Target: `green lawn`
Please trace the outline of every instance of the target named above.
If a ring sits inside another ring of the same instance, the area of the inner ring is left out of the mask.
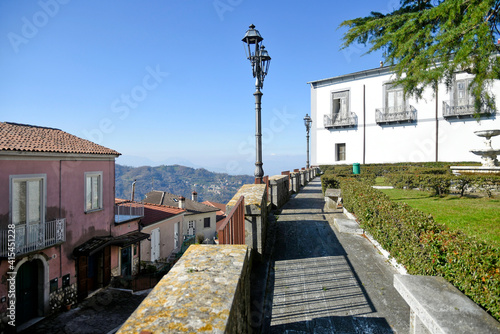
[[[430,193],[416,190],[384,189],[383,192],[389,196],[392,200],[405,202],[411,206],[424,212],[431,214],[437,222],[446,224],[450,229],[459,229],[470,235],[474,236],[500,248],[500,200],[497,198],[485,198],[459,197],[455,195],[450,195],[443,197],[432,196]]]

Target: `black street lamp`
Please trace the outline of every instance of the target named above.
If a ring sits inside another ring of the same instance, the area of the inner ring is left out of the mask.
[[[247,44],[246,54],[252,66],[253,76],[256,80],[255,84],[256,90],[254,94],[255,98],[256,122],[256,145],[255,180],[255,184],[261,184],[264,175],[262,159],[261,108],[261,99],[263,94],[260,90],[263,86],[264,79],[268,72],[270,62],[271,58],[262,43],[263,38],[252,23],[247,31],[242,41]]]
[[[307,155],[306,168],[309,168],[309,137],[310,129],[312,121],[311,117],[307,114],[306,115],[304,118],[304,123],[306,127],[307,148]]]

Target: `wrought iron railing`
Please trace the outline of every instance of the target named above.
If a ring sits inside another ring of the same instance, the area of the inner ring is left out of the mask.
[[[443,117],[447,118],[452,117],[472,117],[476,112],[475,106],[470,104],[468,105],[453,105],[451,101],[443,101]],[[493,111],[489,109],[485,108],[481,108],[479,112],[480,115],[489,115],[493,113]]]
[[[403,106],[392,107],[388,107],[376,109],[376,123],[381,124],[388,123],[412,122],[417,120],[417,112],[415,108],[410,105],[401,105]]]
[[[327,128],[336,128],[351,127],[355,127],[357,124],[357,116],[354,112],[350,112],[347,116],[343,116],[339,114],[329,115],[324,115],[324,127]]]
[[[144,216],[144,204],[137,202],[126,201],[121,203],[116,203],[114,208],[115,218],[116,223],[124,222],[130,220],[140,218]]]
[[[63,242],[65,241],[66,233],[66,220],[64,218],[51,221],[25,224],[15,224],[14,229],[4,229],[0,230],[0,257],[10,257],[13,252],[16,256],[44,249]],[[11,248],[13,244],[15,248]]]
[[[219,244],[229,244],[233,245],[240,244],[245,244],[245,215],[244,210],[245,206],[244,202],[244,198],[245,197],[241,196],[227,217],[223,221],[221,225],[217,231],[219,242]]]

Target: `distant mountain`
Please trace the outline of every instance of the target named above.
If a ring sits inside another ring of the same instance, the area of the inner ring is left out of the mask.
[[[177,165],[173,165],[169,166],[165,165],[154,167],[145,166],[141,167],[132,167],[115,164],[115,192],[117,198],[127,199],[131,198],[132,183],[136,180],[135,193],[134,199],[138,201],[144,199],[145,194],[153,190],[166,191],[176,195],[181,195],[190,199],[193,191],[198,192],[198,201],[201,202],[207,200],[225,204],[233,197],[242,185],[254,182],[254,177],[246,175],[230,175],[223,173],[214,173],[202,168],[194,168]]]

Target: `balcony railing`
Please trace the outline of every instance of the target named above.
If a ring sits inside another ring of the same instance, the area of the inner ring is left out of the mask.
[[[357,116],[354,112],[350,112],[348,116],[342,116],[338,114],[332,115],[334,116],[328,115],[324,115],[324,124],[325,128],[334,128],[355,127],[357,124]]]
[[[244,198],[245,197],[241,196],[229,214],[222,223],[220,227],[217,232],[218,234],[219,244],[229,244],[234,245],[241,244],[245,244],[245,215],[244,210],[245,206],[244,202]]]
[[[456,118],[465,117],[472,117],[476,112],[474,105],[452,105],[452,101],[443,101],[443,118],[458,117]],[[482,108],[479,112],[480,115],[490,115],[494,112],[491,109]]]
[[[392,107],[388,107],[376,109],[376,123],[379,124],[397,123],[408,122],[412,122],[416,121],[417,117],[417,112],[415,108],[409,105],[401,105],[403,106]]]
[[[22,224],[16,224],[14,228],[10,230],[4,229],[0,230],[0,257],[11,257],[12,250],[17,256],[44,249],[63,242],[65,241],[66,233],[66,220],[64,218],[46,222]],[[14,249],[10,247],[14,242]]]
[[[115,214],[115,223],[119,223],[144,217],[144,204],[137,202],[126,201],[124,202],[115,204],[114,212]]]

